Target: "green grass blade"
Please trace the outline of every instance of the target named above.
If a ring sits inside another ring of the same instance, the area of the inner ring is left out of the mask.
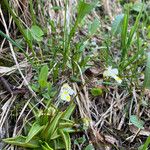
[[[77,18],[74,25],[71,30],[67,38],[66,37],[65,35],[64,38],[64,42],[66,42],[62,45],[64,45],[63,62],[63,71],[65,67],[67,62],[68,56],[69,56],[71,52],[70,51],[70,44],[71,40],[74,35],[76,31],[78,26],[86,15],[90,13],[95,6],[96,8],[97,2],[98,1],[96,1],[92,3],[87,3],[81,0],[80,0],[78,5],[78,9],[77,14],[78,12]],[[74,55],[74,51],[72,51],[72,55]],[[63,34],[66,35],[66,33]]]
[[[121,72],[122,71],[128,66],[134,62],[137,58],[143,54],[144,54],[144,49],[142,47],[141,50],[140,50],[131,57],[128,61],[129,62],[127,62],[124,64],[123,65]]]
[[[30,57],[26,54],[21,45],[20,45],[13,40],[0,30],[0,35],[5,38],[10,42],[12,43],[12,45],[16,46],[18,49],[22,51],[25,56],[33,66],[34,64]]]
[[[123,23],[122,26],[121,41],[121,50],[122,48],[121,57],[121,61],[123,61],[127,53],[127,49],[126,45],[127,41],[127,32],[128,28],[129,16],[129,12],[126,12],[128,13],[124,15]]]
[[[127,43],[127,48],[129,48],[132,42],[133,37],[139,25],[142,14],[143,10],[143,7],[142,9],[136,18],[136,20],[133,27],[131,29]]]
[[[149,136],[144,144],[143,148],[141,149],[143,150],[147,150],[147,149],[150,144],[150,136]]]
[[[143,9],[142,11],[141,9],[141,11],[136,18],[136,20],[133,27],[132,27],[128,37],[127,39],[127,34],[129,19],[129,10],[128,12],[125,16],[124,18],[122,30],[121,39],[121,47],[122,51],[121,58],[121,62],[125,62],[124,61],[128,53],[128,49],[130,48],[133,38],[133,37],[137,30],[139,25],[142,14]]]
[[[149,77],[150,73],[150,52],[148,52],[147,55],[147,61],[145,73],[144,84],[144,88],[146,89],[150,89],[150,75]]]
[[[30,10],[33,23],[34,26],[36,23],[36,17],[34,13],[33,4],[33,0],[29,0]]]

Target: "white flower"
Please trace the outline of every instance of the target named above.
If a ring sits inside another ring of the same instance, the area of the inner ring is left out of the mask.
[[[118,76],[118,69],[116,68],[112,69],[112,66],[110,66],[107,68],[108,69],[104,71],[103,76],[107,77],[111,77],[115,79],[120,85],[122,81]]]
[[[64,86],[61,87],[60,94],[60,98],[61,100],[68,101],[69,102],[71,98],[71,95],[75,94],[74,90],[66,83],[62,85]]]

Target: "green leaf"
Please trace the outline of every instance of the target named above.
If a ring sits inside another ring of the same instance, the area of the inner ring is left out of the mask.
[[[98,96],[102,95],[102,89],[100,88],[92,88],[91,90],[91,94],[94,96]]]
[[[52,134],[51,139],[52,140],[58,139],[60,136],[59,132],[57,131],[59,130],[54,130],[56,131]]]
[[[78,138],[74,140],[74,144],[78,145],[83,144],[87,141],[86,140],[85,135],[82,137]]]
[[[131,115],[130,118],[130,122],[137,127],[141,129],[144,129],[143,124],[144,126],[144,122],[141,120],[135,115]]]
[[[73,133],[80,132],[82,129],[77,128],[79,129],[74,128],[70,127],[72,128],[64,128],[63,130],[64,132]]]
[[[138,147],[138,150],[142,150],[143,149],[143,145],[142,145]]]
[[[148,148],[150,144],[150,136],[149,136],[144,144],[142,148],[142,150],[148,150]]]
[[[48,145],[53,145],[54,149],[55,150],[64,150],[65,149],[65,145],[63,140],[61,136],[60,138],[59,138],[56,140],[52,140],[48,143],[50,144]],[[51,146],[51,147],[52,147],[53,146]]]
[[[76,105],[75,106],[74,102],[71,102],[71,103],[63,114],[62,118],[65,119],[69,119],[72,114],[74,110]]]
[[[42,94],[43,98],[44,98],[48,100],[50,100],[50,94],[47,92],[46,92]]]
[[[95,150],[94,146],[91,144],[90,144],[83,150]]]
[[[144,84],[144,88],[146,89],[150,89],[150,75],[149,77],[150,73],[150,52],[148,52],[147,55],[147,61],[145,73]]]
[[[96,6],[97,2],[91,3],[87,3],[83,1],[80,0],[79,4],[78,5],[78,11],[77,22],[80,23],[85,16],[90,13],[95,6]]]
[[[32,91],[33,90],[36,92],[40,91],[39,90],[39,84],[37,83],[33,84],[31,84]]]
[[[59,128],[72,127],[73,127],[75,123],[73,122],[64,122],[62,123],[63,122],[59,123]]]
[[[42,30],[39,26],[35,25],[34,24],[31,28],[31,34],[34,39],[38,41],[42,41],[43,39],[43,37],[42,37],[44,34]]]
[[[37,120],[38,118],[38,117],[40,110],[38,107],[35,107],[35,104],[31,102],[28,104],[28,106],[30,109],[31,110],[32,110],[33,115]]]
[[[70,136],[68,132],[64,132],[63,130],[60,130],[60,133],[64,141],[66,150],[71,150],[71,141]]]
[[[89,25],[89,31],[91,35],[95,34],[97,30],[100,25],[100,23],[98,19],[96,18],[93,22],[93,23]]]
[[[47,65],[44,65],[41,69],[39,76],[38,83],[39,81],[39,84],[42,89],[47,87],[48,71],[48,69],[49,69]]]
[[[150,38],[150,24],[147,28],[147,36],[149,40]]]
[[[44,126],[40,126],[36,121],[32,126],[29,132],[25,142],[27,143],[35,136],[44,128]]]
[[[121,33],[122,24],[124,16],[124,14],[119,14],[121,15],[117,15],[115,18],[115,19],[112,24],[111,31],[113,35],[117,35],[117,34]]]
[[[38,148],[40,146],[38,140],[35,139],[30,141],[31,142],[26,143],[26,137],[22,136],[18,136],[16,137],[4,139],[2,140],[5,142],[9,144],[10,144],[23,147],[30,148]]]
[[[52,136],[54,133],[59,123],[59,121],[62,115],[62,112],[58,112],[54,117],[51,122],[49,122],[45,128],[45,129],[42,134],[43,136],[46,140],[50,140],[52,137]]]
[[[48,143],[44,142],[41,144],[42,150],[55,150],[49,146]]]
[[[23,32],[25,32],[25,34],[29,41],[32,41],[33,39],[30,29],[27,29]]]
[[[132,10],[137,11],[135,12],[140,12],[142,10],[143,4],[144,3],[137,2],[139,3],[135,3],[132,8]]]

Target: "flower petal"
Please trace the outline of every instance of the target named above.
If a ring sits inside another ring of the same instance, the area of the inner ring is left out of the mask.
[[[115,68],[111,70],[111,73],[117,75],[118,75],[118,70],[119,69]]]
[[[114,78],[120,85],[122,82],[122,81],[118,76],[114,76]]]
[[[70,95],[76,94],[75,93],[73,89],[72,89],[68,89],[69,96]]]
[[[74,90],[66,83],[64,84],[63,85],[61,89],[62,93],[64,91],[67,91],[69,95],[71,95],[75,94]]]
[[[103,72],[103,76],[107,77],[110,76],[110,72],[107,70]]]
[[[61,100],[68,101],[69,103],[70,99],[71,99],[69,94],[67,93],[69,92],[63,91],[65,92],[61,92],[60,95]]]
[[[112,69],[112,68],[110,65],[107,69],[107,70],[104,71],[103,76],[107,77],[111,77],[115,79],[118,83],[121,83],[123,81],[117,76],[118,74],[118,69],[116,68]]]

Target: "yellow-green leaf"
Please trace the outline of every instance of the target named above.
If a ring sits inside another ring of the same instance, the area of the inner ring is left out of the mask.
[[[79,24],[85,16],[90,13],[95,6],[96,6],[97,2],[91,3],[87,3],[83,1],[80,0],[78,6],[78,16],[77,19]]]
[[[44,142],[41,144],[42,150],[55,150],[49,146],[48,143]]]
[[[31,34],[34,39],[38,41],[42,41],[43,37],[42,37],[44,34],[42,30],[39,26],[35,25],[34,24],[31,28]]]
[[[43,134],[44,137],[47,141],[49,139],[50,140],[56,129],[60,119],[62,115],[62,112],[58,112],[54,117],[51,122],[48,123],[45,129],[42,134]]]
[[[61,118],[68,119],[69,119],[72,114],[74,110],[76,105],[75,106],[74,102],[71,102],[71,103],[63,114],[63,117]]]
[[[60,130],[60,133],[64,141],[66,150],[71,150],[71,142],[69,133],[62,130]]]
[[[16,137],[4,139],[2,140],[5,142],[9,144],[10,144],[23,147],[28,148],[36,148],[40,147],[38,140],[38,138],[36,141],[36,139],[29,141],[31,142],[26,143],[26,137],[22,136],[18,136]]]
[[[44,128],[44,126],[40,126],[36,121],[32,126],[29,132],[25,142],[27,143],[35,136]]]
[[[38,81],[41,88],[46,88],[47,84],[48,74],[48,69],[49,69],[47,65],[45,65],[41,68]]]

